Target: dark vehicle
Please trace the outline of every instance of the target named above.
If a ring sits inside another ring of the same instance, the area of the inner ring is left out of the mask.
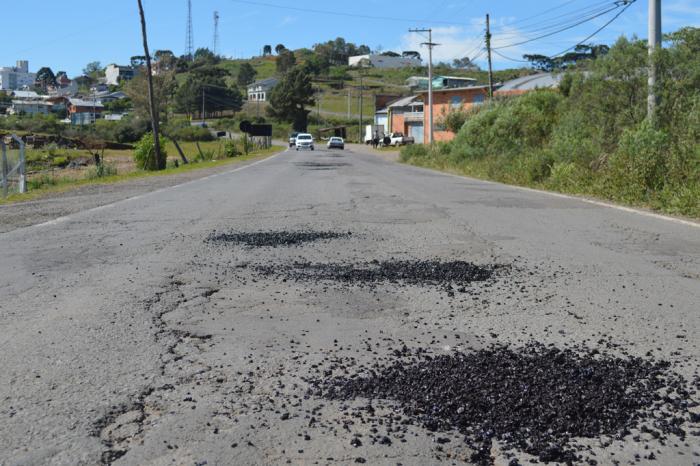
[[[344,141],[342,138],[338,137],[331,137],[328,142],[327,144],[327,148],[330,149],[339,149],[343,150],[344,148]]]

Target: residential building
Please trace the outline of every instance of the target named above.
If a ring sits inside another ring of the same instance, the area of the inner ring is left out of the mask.
[[[34,115],[39,114],[48,115],[52,108],[52,103],[41,100],[13,100],[11,108],[9,110],[9,114],[22,115]]]
[[[515,79],[506,82],[500,85],[493,95],[500,96],[507,96],[520,95],[537,89],[558,88],[563,76],[563,74],[543,73],[536,74]]]
[[[398,57],[379,54],[368,54],[366,55],[362,55],[349,57],[348,62],[349,66],[361,67],[371,67],[388,69],[391,68],[397,68],[418,67],[422,66],[422,60],[418,58],[399,56]]]
[[[119,91],[113,92],[106,91],[102,92],[98,92],[94,95],[98,100],[104,104],[112,102],[119,100],[125,99],[128,97],[126,93]]]
[[[67,107],[70,121],[72,125],[82,125],[93,124],[101,115],[104,109],[103,104],[97,100],[86,100],[75,98],[69,98]]]
[[[17,90],[10,93],[11,96],[18,100],[37,100],[41,98],[39,94],[33,91],[23,91]]]
[[[28,88],[35,84],[36,74],[29,72],[29,66],[28,61],[24,60],[17,61],[17,62],[15,67],[0,67],[0,90],[14,90]]]
[[[388,129],[388,108],[384,108],[376,111],[374,121],[375,128],[379,131],[386,132]]]
[[[114,64],[111,64],[106,67],[105,72],[105,84],[110,85],[119,85],[123,81],[128,81],[134,78],[138,74],[138,70],[130,66],[122,66]]]
[[[262,80],[254,82],[248,86],[247,90],[248,100],[253,101],[265,102],[268,98],[271,91],[280,81],[276,78],[270,78]]]
[[[407,136],[413,137],[416,143],[423,143],[425,139],[424,134],[424,103],[421,96],[409,96],[398,100],[388,106],[388,114],[387,119],[389,126],[385,133],[391,133],[400,132]]]
[[[465,111],[477,105],[481,105],[486,101],[488,94],[488,86],[469,86],[469,87],[434,90],[433,95],[433,129],[434,141],[451,141],[456,135],[447,129],[444,122],[447,114],[454,111]],[[424,131],[424,141],[429,142],[429,112],[425,110],[423,123]],[[424,91],[418,94],[426,101],[428,100],[428,92]]]
[[[465,77],[445,76],[436,76],[433,80],[433,89],[458,88],[468,87],[476,84],[477,80],[472,78]],[[428,77],[416,76],[412,76],[406,80],[406,85],[414,92],[428,89],[429,79]]]

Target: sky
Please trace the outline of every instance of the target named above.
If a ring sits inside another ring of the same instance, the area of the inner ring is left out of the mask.
[[[293,50],[339,37],[378,50],[417,50],[427,57],[427,50],[420,44],[427,41],[425,35],[409,32],[409,28],[433,28],[433,41],[440,44],[434,51],[434,61],[450,61],[457,57],[472,56],[480,66],[485,67],[485,54],[481,52],[486,13],[490,14],[493,33],[494,67],[498,69],[519,66],[524,52],[555,56],[585,39],[619,13],[619,9],[566,31],[538,39],[542,34],[557,30],[554,26],[572,24],[589,13],[601,11],[615,2],[611,0],[405,0],[400,1],[372,0],[355,0],[351,2],[319,0],[193,0],[194,47],[212,47],[214,33],[213,14],[219,11],[220,25],[218,54],[244,59],[259,54],[265,44],[276,45],[280,43]],[[0,66],[13,66],[18,59],[29,60],[32,72],[43,66],[50,66],[54,72],[65,70],[71,76],[78,75],[88,62],[128,64],[130,56],[143,54],[136,0],[72,0],[65,2],[50,0],[36,0],[32,2],[8,2],[2,6],[3,20],[1,29]],[[187,12],[187,0],[143,0],[149,28],[149,43],[151,50],[168,49],[179,55],[184,53]],[[589,42],[610,44],[621,35],[645,38],[647,34],[647,0],[636,0],[627,10]],[[662,0],[663,32],[670,32],[684,26],[700,26],[700,0]]]

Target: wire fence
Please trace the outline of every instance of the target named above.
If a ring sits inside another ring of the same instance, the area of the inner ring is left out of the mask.
[[[11,194],[21,193],[25,193],[27,189],[26,182],[26,168],[25,143],[15,135],[11,135],[0,140],[0,162],[2,174],[0,180],[0,195],[6,197]]]

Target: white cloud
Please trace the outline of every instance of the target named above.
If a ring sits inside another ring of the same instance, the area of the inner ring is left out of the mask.
[[[280,22],[280,26],[283,26],[294,23],[295,22],[299,19],[298,18],[294,16],[284,16]]]

